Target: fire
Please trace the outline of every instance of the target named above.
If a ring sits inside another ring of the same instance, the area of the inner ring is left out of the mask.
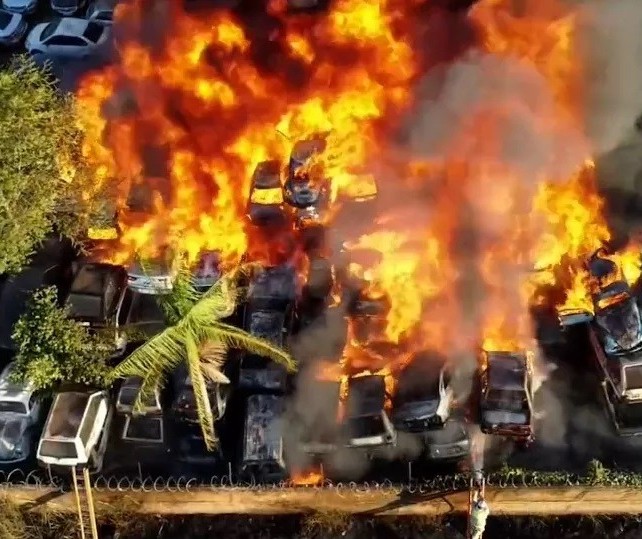
[[[314,486],[323,483],[324,479],[323,470],[310,470],[308,471],[293,471],[291,474],[291,483],[296,486]]]
[[[256,239],[244,223],[244,211],[252,170],[260,160],[277,159],[286,164],[294,142],[323,134],[328,147],[317,158],[330,181],[333,201],[345,190],[352,198],[372,192],[372,177],[367,168],[369,156],[378,151],[380,123],[402,109],[410,98],[409,81],[415,74],[414,57],[403,33],[392,29],[404,12],[385,0],[371,2],[347,0],[337,2],[330,17],[315,20],[284,17],[282,29],[270,37],[279,59],[276,69],[257,62],[252,41],[246,30],[223,9],[195,17],[183,11],[178,2],[169,3],[166,16],[171,25],[167,38],[151,47],[143,42],[146,2],[135,0],[117,11],[115,25],[127,37],[119,42],[120,63],[84,78],[77,93],[82,110],[81,123],[86,135],[82,152],[94,165],[97,181],[121,182],[122,232],[114,261],[125,262],[136,254],[153,257],[167,243],[195,258],[201,250],[220,251],[225,264],[235,264]],[[141,218],[130,219],[125,201],[131,185],[160,174],[170,182],[170,196]],[[283,6],[271,4],[272,11],[280,14]],[[298,77],[278,70],[286,67]]]

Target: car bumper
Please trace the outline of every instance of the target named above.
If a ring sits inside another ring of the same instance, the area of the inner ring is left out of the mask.
[[[470,445],[468,441],[463,441],[450,444],[428,446],[427,453],[427,457],[431,460],[440,461],[457,460],[468,456],[470,449]]]
[[[25,21],[21,26],[16,29],[11,35],[4,37],[0,37],[0,43],[6,45],[16,45],[25,37],[28,27]]]
[[[73,7],[60,7],[58,8],[52,7],[53,11],[62,16],[65,17],[73,16],[75,14],[79,11],[79,6],[75,6]]]
[[[480,428],[484,434],[490,434],[518,438],[528,439],[532,438],[532,430],[530,427],[501,425],[490,425],[481,423]]]

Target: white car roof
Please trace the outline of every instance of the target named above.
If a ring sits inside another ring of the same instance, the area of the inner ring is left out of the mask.
[[[73,17],[66,17],[61,19],[53,35],[60,35],[75,36],[82,35],[88,25],[91,21],[85,19]]]

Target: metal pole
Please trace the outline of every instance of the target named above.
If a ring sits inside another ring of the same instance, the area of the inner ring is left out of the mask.
[[[85,485],[85,489],[89,512],[91,530],[93,539],[99,539],[96,519],[94,507],[92,490],[90,477],[88,468],[86,466],[83,470],[83,474]]]
[[[85,532],[84,527],[83,516],[80,499],[80,493],[79,495],[77,476],[75,467],[71,467],[72,477],[73,484],[77,510],[78,514],[80,529],[80,533],[81,539],[85,539]]]

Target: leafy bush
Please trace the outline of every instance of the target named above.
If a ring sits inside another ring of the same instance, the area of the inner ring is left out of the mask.
[[[37,390],[50,391],[64,384],[77,384],[94,387],[105,387],[109,370],[106,361],[114,349],[106,337],[90,334],[86,329],[67,317],[65,310],[58,306],[56,288],[50,287],[36,291],[29,301],[25,312],[15,325],[13,337],[17,347],[15,379],[22,382],[28,380],[34,384]]]

